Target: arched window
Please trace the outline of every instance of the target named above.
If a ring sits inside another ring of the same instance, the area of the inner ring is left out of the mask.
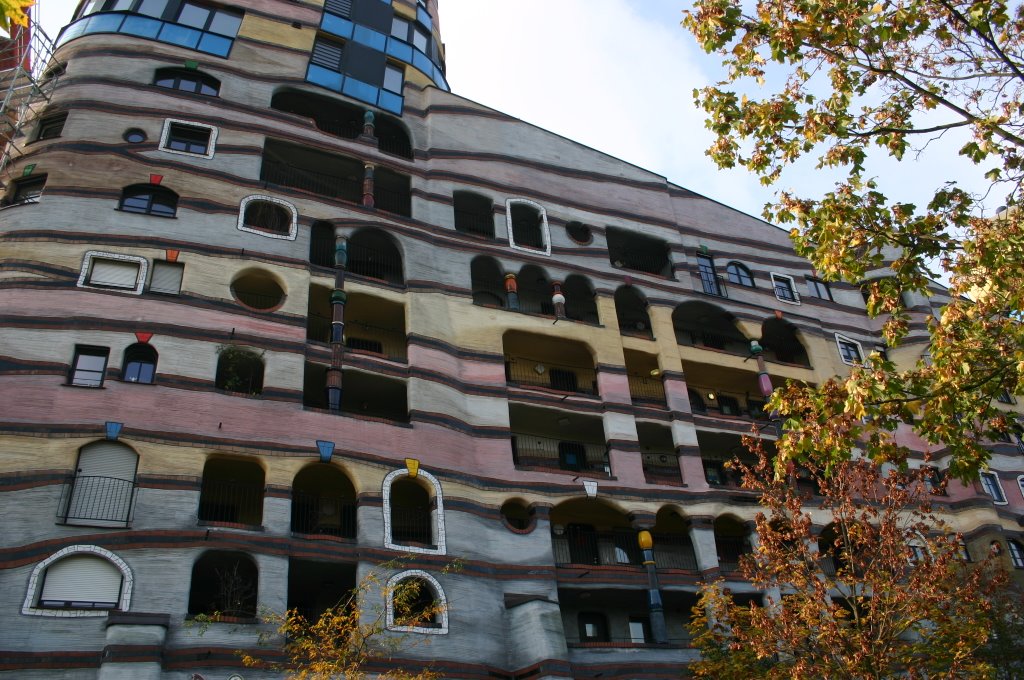
[[[147,343],[136,343],[127,347],[124,353],[124,359],[122,369],[122,381],[129,382],[152,384],[154,381],[158,355],[155,349]]]
[[[293,480],[291,528],[294,533],[329,535],[346,538],[356,538],[356,494],[352,483],[342,471],[329,464],[318,463],[307,467],[300,471]]]
[[[69,481],[62,498],[57,518],[66,524],[90,526],[125,527],[130,520],[134,497],[138,456],[130,447],[111,441],[99,441],[83,447],[80,452],[74,477]]]
[[[132,572],[125,562],[111,552],[94,545],[74,545],[62,549],[36,566],[29,579],[28,591],[22,607],[22,614],[42,616],[81,617],[106,616],[107,610],[115,609],[125,611],[129,608],[133,584]]]
[[[153,84],[160,87],[210,96],[219,96],[220,81],[213,77],[198,71],[178,68],[162,68],[156,70]]]
[[[506,294],[504,282],[504,277],[501,267],[495,259],[485,256],[478,256],[471,261],[471,280],[473,303],[478,305],[501,308],[506,307]]]
[[[639,290],[632,286],[620,286],[615,292],[614,298],[617,318],[621,334],[636,335],[643,337],[652,337],[651,323],[648,312],[648,303]]]
[[[262,521],[265,481],[264,469],[254,461],[223,458],[210,458],[204,466],[198,511],[198,520],[202,522],[225,523],[255,527],[259,526]]]
[[[296,209],[288,202],[267,196],[250,196],[243,199],[241,203],[239,220],[237,225],[239,230],[246,231],[276,238],[285,238],[291,240],[295,239],[298,216]]]
[[[412,477],[406,469],[392,471],[385,477],[382,487],[384,510],[385,547],[423,554],[446,554],[443,501],[440,484],[434,476],[419,468],[416,477]]]
[[[238,552],[210,551],[203,554],[193,565],[188,610],[189,615],[213,615],[244,618],[255,618],[257,611],[258,580],[259,576],[256,564],[248,555]]]
[[[383,231],[371,228],[358,231],[348,239],[348,270],[352,274],[385,281],[397,285],[402,285],[404,280],[402,256],[394,240]]]
[[[565,313],[567,318],[594,324],[600,323],[594,290],[586,277],[574,274],[567,277],[562,287],[563,294],[566,299],[565,304]]]
[[[253,351],[238,347],[231,346],[222,348],[219,353],[215,384],[216,388],[230,392],[257,395],[261,393],[263,388],[263,363],[259,356]]]
[[[385,589],[387,595],[386,612],[386,625],[389,630],[435,634],[446,634],[448,630],[448,615],[446,598],[439,582],[429,574],[421,570],[410,570],[394,575],[389,579]]]
[[[161,186],[150,184],[139,184],[124,187],[118,208],[122,211],[143,214],[166,217],[174,217],[176,213],[178,195],[174,192]]]
[[[726,269],[729,282],[735,284],[747,287],[754,287],[754,283],[752,275],[749,269],[742,264],[736,262],[732,262],[728,264]]]
[[[466,191],[454,191],[453,196],[453,205],[454,227],[456,231],[488,238],[494,238],[494,227],[493,204],[489,197]]]

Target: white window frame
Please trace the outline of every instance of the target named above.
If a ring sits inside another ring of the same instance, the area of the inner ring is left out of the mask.
[[[382,486],[384,530],[384,543],[386,548],[411,553],[441,555],[446,554],[445,524],[444,515],[443,497],[440,483],[433,475],[420,468],[417,473],[416,477],[421,477],[433,486],[434,494],[434,502],[435,506],[433,522],[436,533],[436,543],[434,548],[398,544],[393,541],[391,521],[391,491],[393,482],[400,477],[411,476],[407,469],[394,470],[385,477]]]
[[[771,272],[770,275],[773,293],[778,300],[787,304],[797,305],[801,305],[801,297],[797,289],[794,278],[790,275]],[[777,289],[775,287],[775,280],[784,280],[788,282],[794,298],[792,301],[779,296]]]
[[[997,498],[987,490],[983,480],[980,482],[982,486],[983,491],[993,499],[993,503],[997,505],[1006,505],[1008,502],[1006,498],[1005,493],[1002,489],[998,474],[994,471],[980,472],[980,480],[989,479],[993,484],[993,488],[999,492],[999,498]]]
[[[864,358],[865,356],[863,348],[860,342],[836,332],[834,335],[838,354],[841,361],[845,364],[853,366],[859,366],[863,364]],[[841,344],[844,342],[855,345],[860,356],[860,362],[852,362],[846,359],[843,355]]]
[[[50,609],[36,606],[41,590],[46,569],[52,564],[66,557],[78,554],[91,554],[111,562],[122,574],[120,597],[116,610],[121,611],[129,611],[133,586],[133,575],[129,566],[115,554],[101,547],[93,545],[73,545],[64,548],[37,564],[33,569],[30,576],[26,594],[21,611],[24,615],[68,618],[107,617],[110,610],[102,609]]]
[[[148,261],[145,257],[99,251],[88,251],[84,254],[79,278],[77,283],[77,287],[97,290],[116,291],[129,294],[140,295],[147,279],[148,267]],[[106,259],[137,263],[139,268],[134,287],[130,288],[91,285],[88,281],[94,259]]]
[[[171,118],[165,118],[160,137],[159,150],[163,152],[175,154],[196,158],[203,158],[212,159],[214,156],[216,143],[218,135],[218,128],[208,124],[190,120]],[[174,124],[179,124],[188,126],[208,129],[210,133],[208,148],[206,154],[199,154],[167,148],[166,146],[170,133],[170,127]]]
[[[422,570],[405,570],[394,575],[388,580],[385,588],[386,600],[386,628],[391,631],[408,632],[435,635],[448,635],[449,627],[448,607],[445,594],[439,582],[430,574]],[[391,594],[400,582],[412,578],[419,578],[428,582],[433,590],[439,609],[438,616],[441,624],[437,627],[403,626],[395,625],[395,615],[394,600]]]
[[[240,203],[237,225],[238,230],[274,239],[292,241],[296,239],[298,214],[297,209],[289,202],[282,199],[267,195],[258,194],[244,197]],[[247,226],[244,222],[244,217],[248,204],[253,201],[262,201],[276,204],[285,208],[291,214],[291,222],[288,234],[276,234]]]
[[[505,214],[509,245],[512,249],[535,254],[542,253],[547,256],[551,256],[551,244],[549,226],[545,208],[540,204],[532,200],[521,198],[510,198],[505,200]],[[513,204],[525,204],[538,210],[541,217],[541,234],[544,247],[540,249],[516,244],[512,222],[512,208]]]
[[[1016,569],[1024,569],[1024,548],[1015,538],[1007,538],[1007,548],[1010,555],[1012,566]]]

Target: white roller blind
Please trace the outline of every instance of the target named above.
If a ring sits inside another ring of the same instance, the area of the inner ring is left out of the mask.
[[[180,264],[162,261],[158,261],[153,263],[153,271],[150,286],[150,292],[176,295],[180,293],[184,267]]]
[[[113,442],[98,442],[84,448],[80,455],[78,465],[78,476],[105,477],[134,481],[138,456],[127,447]]]
[[[82,606],[105,604],[115,607],[119,604],[122,578],[122,574],[111,562],[99,557],[88,555],[73,555],[51,564],[46,570],[40,603],[70,603]]]
[[[139,272],[139,262],[98,258],[93,258],[89,275],[89,283],[93,285],[126,288],[136,288]]]

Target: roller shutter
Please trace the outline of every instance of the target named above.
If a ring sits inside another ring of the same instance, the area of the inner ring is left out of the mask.
[[[55,562],[46,569],[43,587],[39,600],[41,606],[72,608],[115,608],[119,605],[122,580],[122,575],[119,569],[106,559],[89,555],[74,555]]]
[[[67,522],[71,524],[85,524],[103,526],[122,526],[128,522],[134,494],[134,482],[138,456],[130,449],[114,442],[98,442],[83,449],[80,455],[71,495],[65,513]]]
[[[134,289],[137,285],[140,266],[139,262],[100,258],[92,259],[88,282],[92,285]]]

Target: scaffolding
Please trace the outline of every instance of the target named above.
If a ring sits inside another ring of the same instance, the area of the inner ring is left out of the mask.
[[[11,36],[6,38],[0,37],[0,187],[9,185],[11,164],[21,155],[25,137],[25,127],[37,118],[48,105],[59,78],[61,69],[48,67],[55,45],[35,19],[39,3],[29,12],[29,26],[11,25]]]

